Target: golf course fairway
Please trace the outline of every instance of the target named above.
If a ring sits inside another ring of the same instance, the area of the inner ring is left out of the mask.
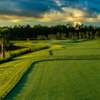
[[[2,95],[0,94],[1,98],[5,100],[99,100],[100,98],[100,47],[100,40],[85,40],[87,41],[81,40],[50,40],[52,41],[47,41],[47,44],[46,43],[46,41],[42,43],[41,44],[49,45],[51,47],[50,48],[43,50],[38,51],[23,55],[13,59],[13,61],[2,64],[0,77],[1,77],[0,81],[0,85],[1,85],[3,91],[0,90],[0,93],[2,93]],[[29,45],[33,46],[33,45],[29,43]],[[9,91],[6,90],[9,89]]]
[[[100,61],[94,60],[79,60],[61,60],[57,61],[46,61],[33,64],[26,74],[24,76],[17,86],[14,89],[7,97],[6,100],[94,100],[95,97],[95,100],[99,100],[100,86],[100,76],[99,71],[100,73],[100,66],[99,68]]]

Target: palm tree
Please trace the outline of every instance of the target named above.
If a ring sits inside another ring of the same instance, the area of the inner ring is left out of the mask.
[[[1,54],[3,58],[3,60],[6,56],[5,50],[6,48],[5,40],[8,38],[9,29],[6,27],[2,27],[4,28],[0,28],[0,34],[1,46]]]

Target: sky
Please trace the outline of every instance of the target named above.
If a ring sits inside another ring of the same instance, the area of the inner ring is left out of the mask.
[[[99,8],[100,4],[100,0],[0,0],[0,26],[5,26],[20,25],[18,24],[23,25],[27,24],[34,25],[38,24],[51,26],[52,25],[61,24],[65,24],[70,23],[75,24],[79,23],[78,24],[84,23],[82,24],[91,25],[100,26],[100,10]]]

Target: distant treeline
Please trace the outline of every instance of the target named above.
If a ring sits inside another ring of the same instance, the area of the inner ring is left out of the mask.
[[[23,39],[23,40],[26,39],[37,39],[39,40],[44,39],[42,40],[47,39],[67,39],[65,38],[74,39],[92,39],[96,38],[94,39],[100,38],[100,27],[93,26],[89,25],[91,26],[82,25],[84,24],[80,25],[77,24],[75,27],[73,25],[69,24],[65,25],[60,25],[52,26],[48,27],[50,26],[45,26],[37,25],[33,26],[33,27],[29,25],[24,26],[20,26],[19,24],[19,26],[9,27],[9,39],[20,39],[18,40]]]

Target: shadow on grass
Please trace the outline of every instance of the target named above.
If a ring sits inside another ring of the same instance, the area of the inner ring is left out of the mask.
[[[8,94],[4,100],[14,100],[14,96],[15,97],[20,93],[26,82],[29,74],[30,73],[33,71],[35,64],[39,63],[38,62],[34,62],[36,63],[33,63],[27,71],[23,76],[16,86],[12,89],[10,93]]]
[[[72,39],[69,41],[64,42],[52,43],[53,44],[65,45],[69,45],[67,44],[66,43],[80,43],[85,42],[90,40],[85,39],[87,40],[80,40],[76,39]],[[70,44],[70,45],[71,45],[72,44]]]
[[[51,50],[49,51],[50,55],[53,55],[53,50]]]
[[[85,42],[90,40],[85,39],[87,40],[84,40],[72,39],[73,40],[69,43],[80,43]]]
[[[34,62],[27,71],[22,77],[20,81],[18,83],[11,91],[5,98],[4,100],[14,100],[15,97],[19,95],[17,94],[20,94],[21,90],[24,88],[25,84],[27,81],[28,75],[33,71],[36,64],[41,62],[50,61],[63,60],[95,60],[93,59],[72,59],[68,58],[70,59],[66,58],[58,58],[58,60],[55,56],[55,58],[46,59],[39,61]],[[96,60],[100,60],[100,59],[94,59]]]

